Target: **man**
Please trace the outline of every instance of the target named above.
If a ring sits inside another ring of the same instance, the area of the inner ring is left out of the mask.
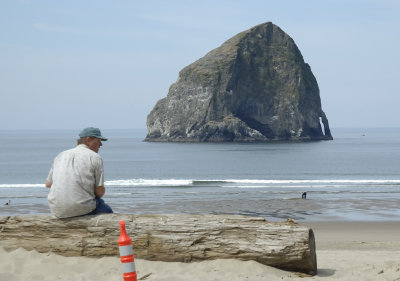
[[[103,163],[102,159],[98,153],[100,146],[102,146],[102,141],[108,141],[102,135],[98,128],[89,127],[82,130],[79,135],[78,144],[75,148],[61,152],[54,160],[46,181],[46,187],[51,188],[48,197],[48,201],[51,212],[57,217],[64,218],[89,214],[104,213],[113,213],[112,209],[100,198],[105,194],[104,179]]]

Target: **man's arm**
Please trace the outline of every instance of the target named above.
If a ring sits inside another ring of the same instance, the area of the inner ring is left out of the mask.
[[[46,179],[46,181],[45,185],[47,188],[51,188],[53,180],[52,178],[53,176],[53,165],[52,165],[48,175]]]
[[[94,188],[96,189],[95,190],[94,192],[96,196],[96,197],[101,198],[105,193],[105,187],[103,186],[98,186]]]

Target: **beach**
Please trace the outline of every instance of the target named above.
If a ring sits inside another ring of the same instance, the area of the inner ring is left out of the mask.
[[[318,274],[314,276],[308,276],[278,269],[260,264],[255,261],[223,260],[213,260],[188,263],[149,261],[136,259],[135,263],[138,275],[138,279],[156,281],[167,280],[188,281],[203,280],[201,281],[222,280],[242,281],[247,280],[387,280],[400,280],[400,241],[398,237],[400,233],[400,222],[340,222],[330,221],[328,222],[306,222],[302,224],[312,228],[314,232],[317,250]],[[9,252],[0,248],[0,280],[99,280],[122,280],[121,264],[118,257],[91,258],[83,257],[65,257],[49,253],[29,252],[23,249],[19,249]]]
[[[105,131],[111,139],[101,150],[106,172],[106,194],[104,199],[119,214],[201,214],[242,215],[261,217],[271,221],[282,221],[290,218],[313,229],[315,236],[318,270],[317,276],[306,276],[269,267],[253,261],[225,260],[211,260],[189,263],[148,261],[137,258],[136,265],[139,278],[147,276],[146,280],[203,280],[236,280],[400,280],[400,190],[398,141],[400,134],[399,130],[363,130],[346,129],[335,131],[335,140],[328,142],[257,144],[193,144],[147,143],[142,141],[145,135],[145,131]],[[19,132],[0,132],[0,216],[33,215],[50,215],[47,200],[48,190],[43,185],[53,159],[59,152],[74,146],[75,131],[23,131]],[[121,264],[118,257],[92,258],[59,256],[52,253],[41,254],[18,249],[10,252],[0,249],[0,280],[122,280]],[[307,191],[307,200],[301,199],[301,194]],[[10,199],[12,204],[5,205]]]

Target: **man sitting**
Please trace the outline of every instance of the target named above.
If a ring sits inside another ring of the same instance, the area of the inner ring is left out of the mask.
[[[102,141],[108,141],[101,134],[99,128],[88,127],[81,131],[79,135],[78,144],[75,148],[61,152],[54,160],[46,181],[46,187],[50,188],[48,199],[49,206],[52,214],[59,218],[65,218],[89,214],[104,213],[113,213],[112,209],[100,198],[105,194],[104,179],[103,162],[101,157],[98,153],[100,146],[102,146]]]

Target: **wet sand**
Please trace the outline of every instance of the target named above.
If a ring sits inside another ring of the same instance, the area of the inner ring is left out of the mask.
[[[106,202],[111,206],[116,213],[142,214],[177,214],[181,213],[190,214],[235,214],[264,217],[266,219],[272,221],[280,221],[289,218],[302,222],[321,221],[400,221],[400,199],[392,198],[379,198],[367,199],[349,198],[345,200],[329,199],[318,200],[313,198],[309,199],[293,198],[276,199],[254,198],[243,198],[239,197],[231,200],[225,199],[214,198],[207,200],[202,199],[196,200],[185,200],[177,201],[176,199],[166,200],[159,202],[144,202],[140,201],[135,203],[119,199],[115,201],[105,197]],[[41,203],[19,203],[12,200],[11,205],[0,205],[0,216],[9,215],[38,214],[50,214],[46,199],[44,197]]]

